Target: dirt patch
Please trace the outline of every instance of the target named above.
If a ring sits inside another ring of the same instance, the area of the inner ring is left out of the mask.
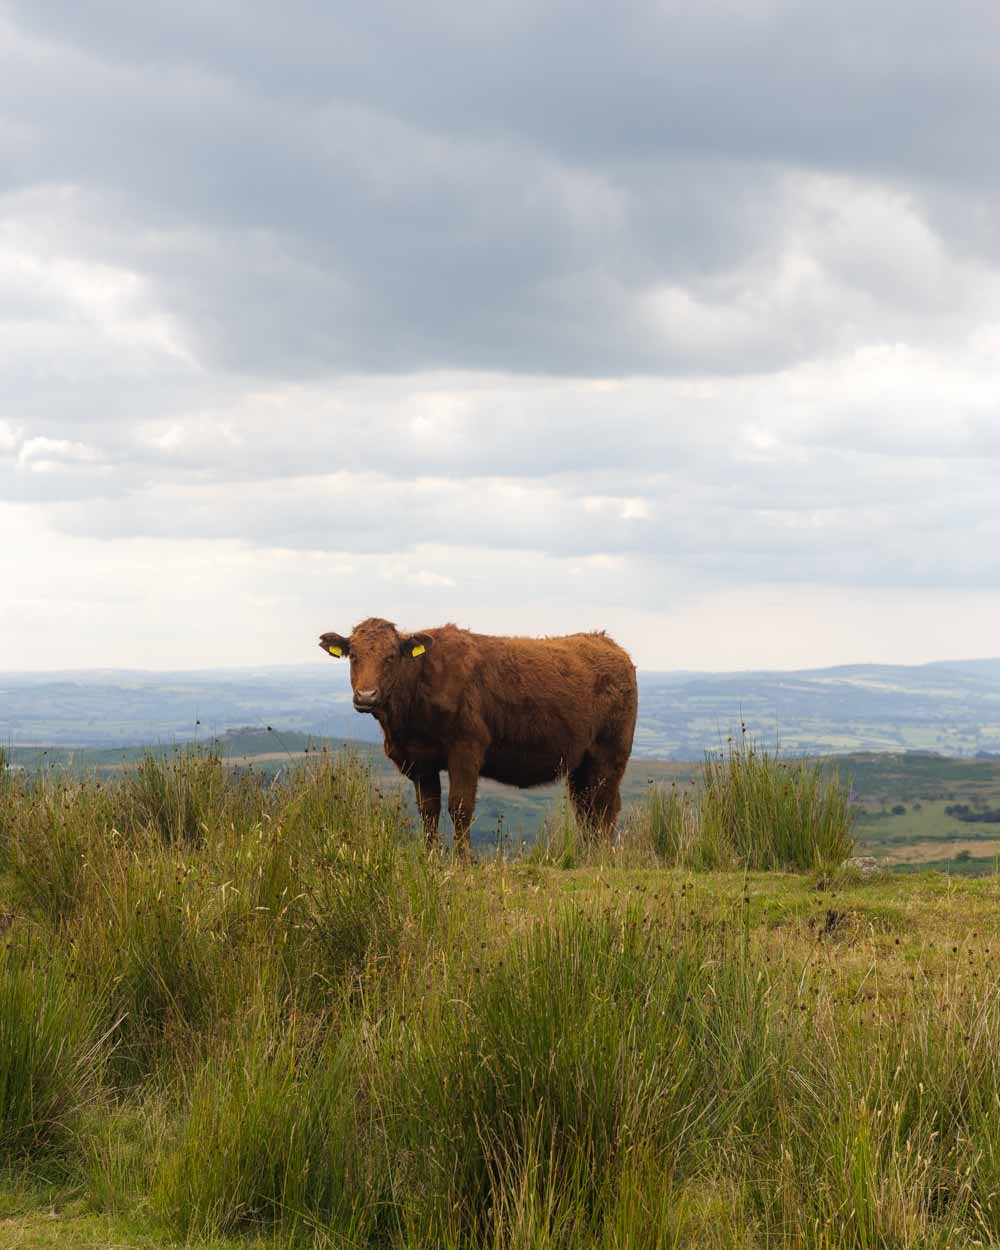
[[[964,852],[974,858],[989,858],[1000,855],[1000,839],[968,839],[956,838],[927,841],[918,841],[905,846],[893,848],[886,856],[887,862],[913,864],[930,862],[953,858]]]

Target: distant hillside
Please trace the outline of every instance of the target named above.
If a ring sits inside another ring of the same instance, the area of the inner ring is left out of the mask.
[[[795,752],[828,753],[863,750],[929,750],[956,757],[1000,752],[1000,658],[912,666],[861,665],[792,672],[696,673],[639,673],[640,711],[634,754],[647,758],[695,759],[721,742],[742,717],[756,736]],[[109,671],[0,675],[0,743],[117,747],[131,744],[185,741],[248,725],[329,737],[379,740],[376,723],[352,710],[346,668],[317,659],[317,663],[292,667],[165,673]]]
[[[270,669],[242,669],[160,673],[111,670],[22,675],[0,674],[0,743],[118,747],[194,740],[248,725],[340,737],[380,740],[374,721],[353,711],[346,671],[329,663]]]
[[[635,753],[697,759],[706,748],[716,746],[741,719],[761,738],[797,753],[824,754],[863,750],[929,750],[956,757],[1000,750],[1000,660],[979,660],[911,666],[860,665],[790,672],[752,672],[725,674],[640,674],[640,714]]]

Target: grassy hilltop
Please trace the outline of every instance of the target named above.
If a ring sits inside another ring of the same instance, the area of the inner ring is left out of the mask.
[[[102,778],[0,772],[0,1246],[181,1246],[700,1248],[968,1247],[1000,1244],[1000,885],[933,874],[864,877],[841,864],[852,849],[847,795],[838,775],[775,761],[739,743],[695,795],[686,786],[647,786],[613,851],[557,813],[536,849],[513,859],[486,857],[469,869],[421,850],[397,789],[383,785],[358,755],[319,753],[292,764],[270,785],[205,753],[146,759]]]

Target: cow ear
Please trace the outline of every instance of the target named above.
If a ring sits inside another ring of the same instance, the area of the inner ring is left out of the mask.
[[[350,647],[349,640],[334,632],[328,632],[320,635],[319,646],[327,653],[337,658],[341,658],[349,654]]]
[[[422,633],[408,635],[400,641],[400,651],[403,656],[409,658],[416,658],[424,654],[433,644],[433,640],[430,635]]]

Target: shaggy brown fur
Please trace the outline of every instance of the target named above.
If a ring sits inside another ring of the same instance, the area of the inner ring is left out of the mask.
[[[636,675],[628,654],[602,632],[541,639],[479,635],[450,624],[418,634],[400,634],[392,623],[373,617],[357,625],[348,639],[330,631],[319,638],[323,650],[349,657],[355,708],[374,715],[383,729],[385,753],[413,782],[429,845],[436,841],[441,802],[441,770],[449,773],[449,811],[454,822],[456,850],[466,856],[479,776],[520,787],[540,785],[566,774],[576,813],[609,833],[620,810],[620,782],[631,751],[637,711]]]

